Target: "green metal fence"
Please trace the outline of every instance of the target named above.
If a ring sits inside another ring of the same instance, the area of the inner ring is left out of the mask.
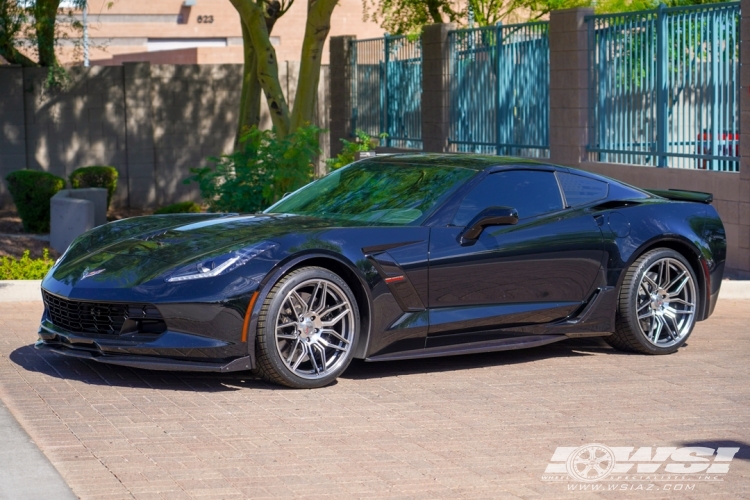
[[[693,168],[736,172],[739,168],[739,65],[740,9],[739,2],[707,5],[658,9],[631,13],[592,16],[588,18],[590,62],[590,113],[589,150],[596,161],[684,168]]]
[[[374,137],[387,134],[380,144],[390,147],[421,149],[421,104],[422,82],[422,58],[421,43],[419,39],[411,39],[405,36],[386,36],[382,38],[352,41],[352,106],[351,131],[362,130]]]
[[[489,153],[520,156],[549,157],[549,24],[544,22],[457,30],[449,33],[451,64],[449,144],[454,151]]]

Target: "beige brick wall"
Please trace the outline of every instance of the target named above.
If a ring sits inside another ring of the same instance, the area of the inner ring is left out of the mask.
[[[121,54],[145,53],[147,39],[179,39],[224,38],[230,39],[230,46],[213,50],[213,60],[195,61],[202,64],[227,63],[242,63],[242,52],[235,48],[241,46],[241,27],[238,15],[228,0],[198,0],[195,6],[188,8],[183,6],[184,0],[122,0],[114,2],[108,9],[109,0],[91,0],[89,14],[90,36],[93,42],[90,57],[95,64],[113,64],[108,59]],[[275,25],[271,34],[274,38],[278,61],[299,60],[301,47],[305,29],[307,2],[297,0]],[[362,0],[340,0],[333,13],[329,36],[356,34],[360,39],[383,36],[383,30],[375,22],[363,21]],[[81,53],[75,54],[72,46],[66,43],[59,49],[61,60],[66,63],[81,62]],[[176,54],[177,59],[156,61],[145,56],[137,60],[150,60],[155,63],[187,63]],[[328,40],[323,53],[323,64],[328,64]],[[204,19],[207,15],[213,18],[213,23],[199,23],[198,18]],[[177,20],[181,14],[182,21]]]

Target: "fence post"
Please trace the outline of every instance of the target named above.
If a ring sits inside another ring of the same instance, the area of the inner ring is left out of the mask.
[[[656,93],[657,105],[656,118],[657,116],[657,167],[667,167],[668,134],[667,119],[668,114],[667,93],[667,70],[668,62],[667,39],[667,17],[664,9],[667,7],[661,2],[657,9],[657,55],[656,59],[657,85]]]
[[[422,51],[422,99],[421,110],[423,151],[428,152],[444,152],[448,150],[448,143],[450,120],[450,72],[449,31],[456,28],[452,23],[446,24],[434,24],[425,26],[421,35]]]
[[[739,87],[740,97],[740,180],[739,225],[740,269],[748,273],[746,277],[750,277],[750,0],[741,0],[740,71],[740,83]]]
[[[588,47],[588,34],[585,16],[593,15],[593,8],[576,8],[551,12],[550,18],[549,33],[550,55],[550,156],[552,162],[565,165],[578,166],[581,161],[585,161],[588,131],[589,108]]]
[[[356,36],[350,35],[331,37],[329,50],[330,56],[329,68],[330,74],[330,153],[333,157],[342,151],[341,139],[350,139],[354,132],[352,128],[352,80],[353,76],[352,67],[352,41],[356,40]]]
[[[390,148],[391,144],[391,131],[389,126],[390,110],[389,92],[390,88],[389,71],[390,48],[389,43],[389,36],[386,32],[384,36],[384,54],[383,79],[381,85],[382,98],[381,105],[381,113],[380,134],[386,133],[385,146]]]

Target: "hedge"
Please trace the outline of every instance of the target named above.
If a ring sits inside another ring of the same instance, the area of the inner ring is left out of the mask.
[[[202,212],[201,207],[197,204],[190,201],[172,204],[162,207],[154,211],[154,215],[166,214],[189,213],[198,213]]]
[[[45,248],[43,251],[43,257],[39,259],[31,259],[29,250],[24,251],[23,255],[19,260],[12,257],[0,257],[0,280],[34,280],[43,279],[47,273],[54,264],[54,262],[49,255],[49,250]]]
[[[107,188],[107,208],[109,208],[110,203],[117,186],[118,176],[118,172],[115,167],[107,166],[89,166],[79,168],[75,170],[70,174],[69,178],[72,188],[76,189],[81,188]]]
[[[18,170],[10,173],[6,178],[7,184],[15,205],[23,223],[24,232],[48,233],[50,229],[50,198],[65,187],[65,180],[61,178],[45,172],[30,170]]]

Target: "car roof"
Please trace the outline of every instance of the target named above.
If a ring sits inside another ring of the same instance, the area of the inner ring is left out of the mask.
[[[485,155],[466,153],[400,153],[396,154],[385,154],[360,160],[360,162],[370,164],[391,164],[433,166],[464,168],[480,171],[499,166],[524,165],[535,166],[547,166],[548,164],[527,159],[503,156]]]

